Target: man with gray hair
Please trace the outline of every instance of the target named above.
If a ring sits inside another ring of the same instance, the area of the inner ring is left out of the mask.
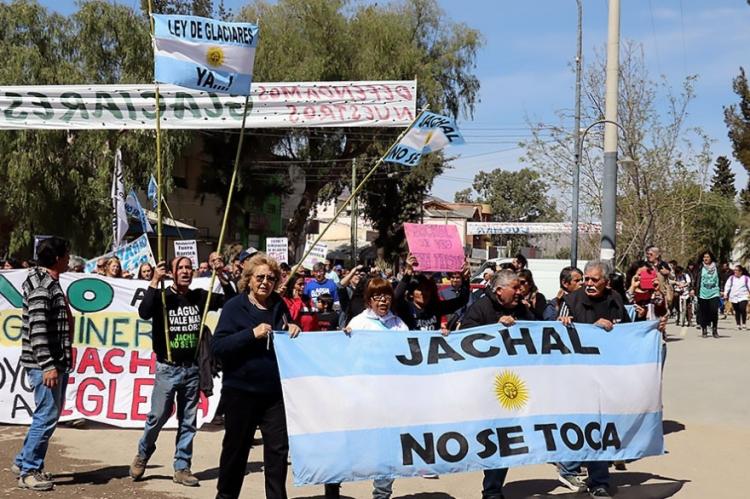
[[[611,331],[616,323],[631,322],[620,295],[608,287],[611,266],[607,261],[594,260],[587,263],[584,269],[583,286],[565,296],[559,312],[559,320],[567,326],[573,323],[593,324],[607,331]],[[587,488],[592,497],[611,497],[609,490],[609,477],[608,462],[566,462],[558,464],[559,479],[566,487],[581,493]],[[580,470],[584,463],[588,469],[588,484],[580,479]]]
[[[486,293],[469,308],[459,324],[459,329],[464,329],[484,325],[500,323],[507,327],[514,325],[517,320],[534,320],[534,316],[526,306],[522,304],[522,290],[517,273],[509,268],[495,273],[491,280]],[[508,470],[507,468],[485,470],[483,482],[482,499],[503,499],[502,489]]]

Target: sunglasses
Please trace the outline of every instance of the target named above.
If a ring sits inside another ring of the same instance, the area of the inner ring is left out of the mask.
[[[276,280],[276,276],[271,274],[264,275],[262,274],[258,274],[260,275],[255,275],[253,276],[256,281],[256,282],[261,283],[265,281],[270,282],[275,282]]]
[[[388,302],[392,300],[392,297],[389,295],[376,295],[371,297],[372,300],[376,302]]]

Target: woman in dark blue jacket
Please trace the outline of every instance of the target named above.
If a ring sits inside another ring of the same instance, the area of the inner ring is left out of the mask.
[[[225,304],[218,323],[212,346],[213,353],[221,360],[223,368],[222,395],[225,411],[225,430],[220,461],[217,499],[234,499],[239,496],[255,429],[260,427],[264,445],[265,490],[267,499],[287,499],[285,486],[287,471],[288,437],[279,373],[271,335],[273,330],[288,329],[291,336],[299,335],[300,328],[293,323],[284,300],[273,291],[280,278],[280,270],[276,261],[264,255],[252,257],[243,273],[238,287],[242,292]]]

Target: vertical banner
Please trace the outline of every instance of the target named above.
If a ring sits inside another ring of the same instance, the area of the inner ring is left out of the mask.
[[[197,244],[196,240],[174,240],[174,249],[175,257],[186,257],[190,258],[194,269],[198,269],[199,262]]]
[[[441,225],[404,223],[406,237],[410,252],[418,259],[418,270],[430,272],[443,271],[449,272],[461,270],[464,262],[464,256],[463,243],[458,232],[458,228],[454,225],[450,224]]]
[[[276,238],[266,238],[266,254],[280,263],[288,263],[288,238],[284,237],[278,237]]]
[[[326,259],[328,251],[327,244],[323,243],[317,243],[314,247],[303,261],[301,265],[305,268],[309,270],[317,263],[322,262],[324,263]],[[310,248],[311,241],[306,241],[305,252],[306,254]]]
[[[121,245],[129,226],[125,204],[125,198],[124,177],[122,169],[122,157],[121,150],[118,148],[115,154],[115,158],[111,192],[111,196],[113,207],[112,221],[113,237],[112,249],[117,250]]]

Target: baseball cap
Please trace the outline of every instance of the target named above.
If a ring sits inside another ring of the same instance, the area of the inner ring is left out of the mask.
[[[239,255],[239,259],[240,263],[243,263],[245,259],[249,258],[255,255],[258,251],[257,249],[253,247],[249,247],[241,252]]]

